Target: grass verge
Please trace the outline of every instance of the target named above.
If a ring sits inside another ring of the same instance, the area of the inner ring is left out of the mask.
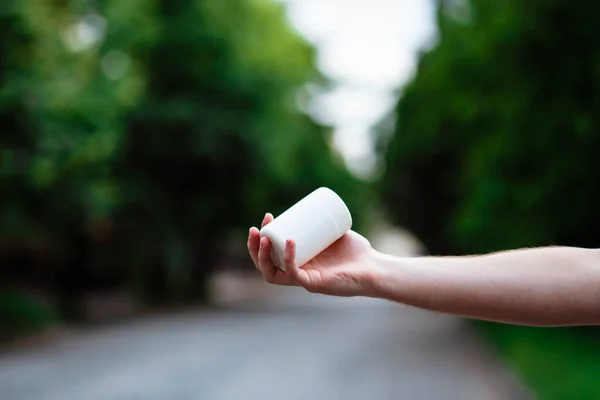
[[[507,364],[519,375],[524,383],[530,387],[540,400],[577,400],[600,399],[600,343],[597,339],[600,329],[596,328],[535,328],[483,322],[473,322],[476,326],[493,345]]]

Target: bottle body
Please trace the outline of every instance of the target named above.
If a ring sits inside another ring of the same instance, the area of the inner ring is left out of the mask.
[[[271,258],[276,266],[283,269],[283,253],[287,239],[293,239],[296,244],[296,261],[299,266],[303,265],[332,244],[341,237],[351,228],[352,220],[350,213],[342,199],[329,188],[319,188],[301,200],[279,216],[261,230],[261,237],[269,237],[272,245]]]

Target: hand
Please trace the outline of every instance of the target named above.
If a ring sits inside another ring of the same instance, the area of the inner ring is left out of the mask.
[[[296,246],[294,240],[287,240],[283,256],[286,272],[274,266],[270,257],[271,247],[270,240],[265,237],[261,239],[258,228],[252,227],[249,232],[248,247],[251,257],[267,282],[278,285],[301,286],[311,292],[342,296],[374,296],[374,288],[379,272],[375,262],[375,253],[367,239],[355,232],[350,231],[314,258],[300,268],[295,261]],[[263,227],[274,219],[271,214],[267,214],[262,222]]]

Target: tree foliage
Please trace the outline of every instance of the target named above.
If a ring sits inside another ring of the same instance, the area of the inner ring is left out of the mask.
[[[597,115],[596,93],[599,89],[597,75],[600,59],[595,30],[589,19],[599,6],[588,2],[585,7],[576,7],[564,1],[494,2],[472,0],[461,2],[440,2],[438,14],[439,36],[436,45],[422,55],[415,78],[404,90],[397,106],[395,135],[389,144],[387,158],[388,169],[383,183],[387,204],[395,217],[418,235],[434,253],[483,252],[514,247],[556,244],[597,247],[600,240],[597,229],[600,218],[597,206],[600,202],[600,170],[597,166],[596,154],[600,148],[600,119]]]
[[[85,291],[108,286],[132,290],[148,299],[162,302],[203,297],[206,277],[215,266],[228,237],[259,223],[265,211],[278,212],[320,185],[327,185],[350,199],[351,207],[359,213],[364,197],[361,184],[351,177],[332,153],[328,143],[328,128],[317,124],[299,110],[297,102],[309,83],[324,81],[315,68],[315,51],[287,26],[282,6],[267,0],[100,0],[30,0],[5,2],[0,7],[0,120],[2,127],[0,174],[0,251],[5,279],[48,287],[57,298],[63,315],[81,316],[80,300]]]

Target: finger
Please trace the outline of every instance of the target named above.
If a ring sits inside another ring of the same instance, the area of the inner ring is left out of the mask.
[[[248,249],[251,257],[254,263],[256,268],[259,269],[258,255],[259,251],[260,241],[260,232],[256,227],[252,227],[249,232],[248,245]]]
[[[308,274],[303,270],[298,267],[296,260],[296,244],[294,240],[288,239],[284,250],[283,259],[286,273],[289,278],[296,282],[300,285],[305,286],[309,284]]]
[[[272,246],[270,241],[268,237],[264,237],[260,239],[260,244],[258,257],[259,263],[259,268],[261,271],[265,280],[269,283],[274,283],[275,279],[276,268],[273,263],[270,255]]]
[[[274,283],[278,285],[289,286],[299,286],[301,285],[297,282],[291,279],[282,269],[276,268],[275,272]]]
[[[265,226],[274,220],[274,218],[272,214],[271,213],[267,213],[264,218],[262,223],[261,228]]]

